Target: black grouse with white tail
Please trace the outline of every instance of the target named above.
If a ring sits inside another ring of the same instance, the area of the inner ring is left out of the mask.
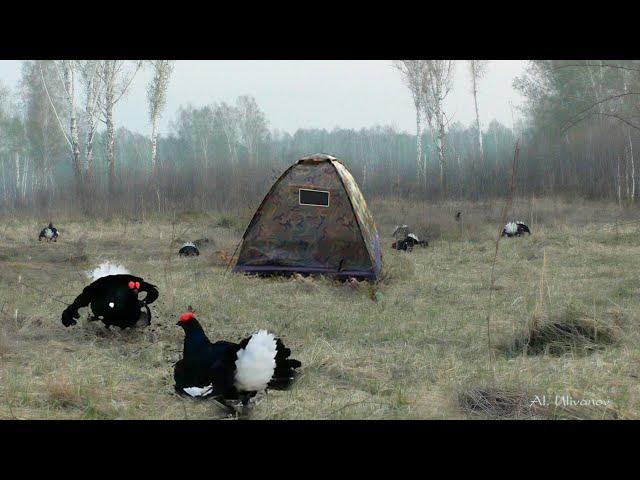
[[[160,296],[156,286],[146,282],[140,277],[127,274],[116,274],[101,277],[83,289],[82,293],[62,312],[62,323],[66,327],[76,324],[79,317],[79,308],[90,306],[95,317],[103,322],[107,328],[113,325],[122,329],[135,326],[139,321],[143,321],[146,325],[150,325],[151,315],[148,305],[154,302]],[[145,298],[141,300],[138,297],[139,292],[146,292]],[[141,311],[144,306],[146,312]]]
[[[48,243],[52,241],[56,242],[59,235],[58,230],[54,227],[53,226],[51,222],[50,222],[48,226],[41,230],[38,239],[40,242],[43,238],[46,239]]]
[[[425,248],[428,247],[428,241],[424,240],[419,240],[416,234],[411,233],[405,238],[392,243],[392,248],[397,250],[412,251],[415,246],[417,245],[421,246]]]
[[[521,236],[525,233],[531,234],[529,227],[525,223],[520,221],[514,222],[509,222],[505,227],[502,232],[502,236],[511,237],[517,237]]]
[[[182,245],[182,246],[178,252],[180,256],[199,256],[199,251],[195,244],[192,242],[187,242]]]
[[[224,404],[229,400],[241,400],[244,407],[258,393],[269,388],[279,390],[287,389],[294,380],[297,368],[301,367],[301,362],[290,358],[291,351],[273,334],[261,329],[239,343],[223,341],[211,343],[207,337],[202,327],[191,311],[182,315],[177,323],[185,332],[183,358],[176,363],[174,370],[175,389],[178,394],[193,397],[220,399]]]

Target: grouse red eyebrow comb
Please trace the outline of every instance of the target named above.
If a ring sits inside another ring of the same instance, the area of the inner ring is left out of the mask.
[[[195,316],[193,312],[188,312],[183,314],[182,314],[179,319],[180,322],[186,322],[194,318],[195,318]]]

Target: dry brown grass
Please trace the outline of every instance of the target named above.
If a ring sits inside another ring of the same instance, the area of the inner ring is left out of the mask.
[[[470,413],[493,419],[529,419],[544,418],[539,408],[531,405],[532,394],[511,390],[502,390],[484,387],[486,388],[480,388],[470,389],[460,393],[458,397],[458,401],[462,409]]]
[[[619,212],[615,206],[582,202],[563,204],[546,199],[516,200],[513,215],[531,223],[533,236],[502,241],[496,267],[492,335],[511,342],[530,327],[535,311],[539,322],[556,320],[573,307],[584,318],[616,327],[615,341],[582,356],[576,348],[558,356],[543,348],[539,355],[497,355],[492,365],[487,362],[486,319],[490,272],[501,204],[398,205],[379,201],[369,202],[381,234],[385,264],[383,279],[378,285],[348,285],[323,278],[256,278],[227,273],[217,251],[233,252],[251,211],[225,220],[218,213],[192,213],[165,218],[84,220],[53,216],[62,233],[58,243],[44,244],[36,242],[42,219],[4,218],[0,244],[0,414],[0,418],[220,418],[224,413],[210,402],[193,402],[173,395],[172,364],[180,358],[182,334],[175,326],[175,318],[191,304],[212,339],[237,340],[259,327],[277,331],[303,363],[302,375],[292,390],[262,396],[251,418],[333,418],[496,418],[471,401],[460,403],[460,393],[476,388],[503,405],[511,418],[524,397],[540,395],[607,400],[606,409],[578,405],[558,406],[544,418],[640,418],[640,392],[636,365],[640,360],[640,243],[637,223],[621,223],[638,212]],[[105,259],[116,260],[159,287],[161,296],[153,306],[153,326],[140,331],[106,331],[99,323],[82,321],[67,330],[60,323],[60,313],[88,282],[82,273]],[[433,232],[429,247],[408,253],[390,250],[390,233],[400,221]],[[196,258],[177,257],[177,240],[211,239]],[[459,209],[464,215],[462,226],[452,218]],[[504,400],[498,392],[516,392]]]

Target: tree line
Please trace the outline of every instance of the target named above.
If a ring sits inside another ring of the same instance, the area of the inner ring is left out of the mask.
[[[532,61],[513,85],[525,96],[521,121],[509,127],[494,120],[483,126],[477,95],[490,62],[475,61],[415,60],[394,62],[416,109],[416,133],[401,132],[389,125],[357,129],[300,129],[293,133],[271,129],[267,118],[252,95],[241,96],[231,103],[217,102],[202,106],[184,105],[174,114],[168,134],[158,135],[158,123],[164,112],[173,63],[169,61],[66,61],[23,61],[20,83],[15,92],[0,83],[0,206],[5,209],[71,207],[90,213],[113,208],[169,211],[177,205],[187,208],[226,208],[258,201],[281,172],[299,157],[318,152],[331,153],[344,161],[367,196],[438,200],[448,198],[476,200],[506,195],[515,142],[520,141],[521,151],[516,178],[518,195],[550,195],[617,200],[621,206],[631,205],[635,198],[635,150],[640,121],[636,103],[640,90],[640,64],[628,61]],[[114,107],[122,100],[142,69],[150,70],[146,102],[149,115],[149,136],[132,132],[121,126],[125,119],[115,118]],[[444,106],[457,68],[469,68],[476,120],[468,126],[452,121]]]

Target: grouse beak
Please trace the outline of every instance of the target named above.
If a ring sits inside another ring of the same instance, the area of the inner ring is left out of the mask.
[[[177,323],[176,321],[176,326],[181,326],[181,322],[179,320]]]
[[[133,292],[136,294],[138,294],[139,290],[138,292],[138,289],[133,289]]]

